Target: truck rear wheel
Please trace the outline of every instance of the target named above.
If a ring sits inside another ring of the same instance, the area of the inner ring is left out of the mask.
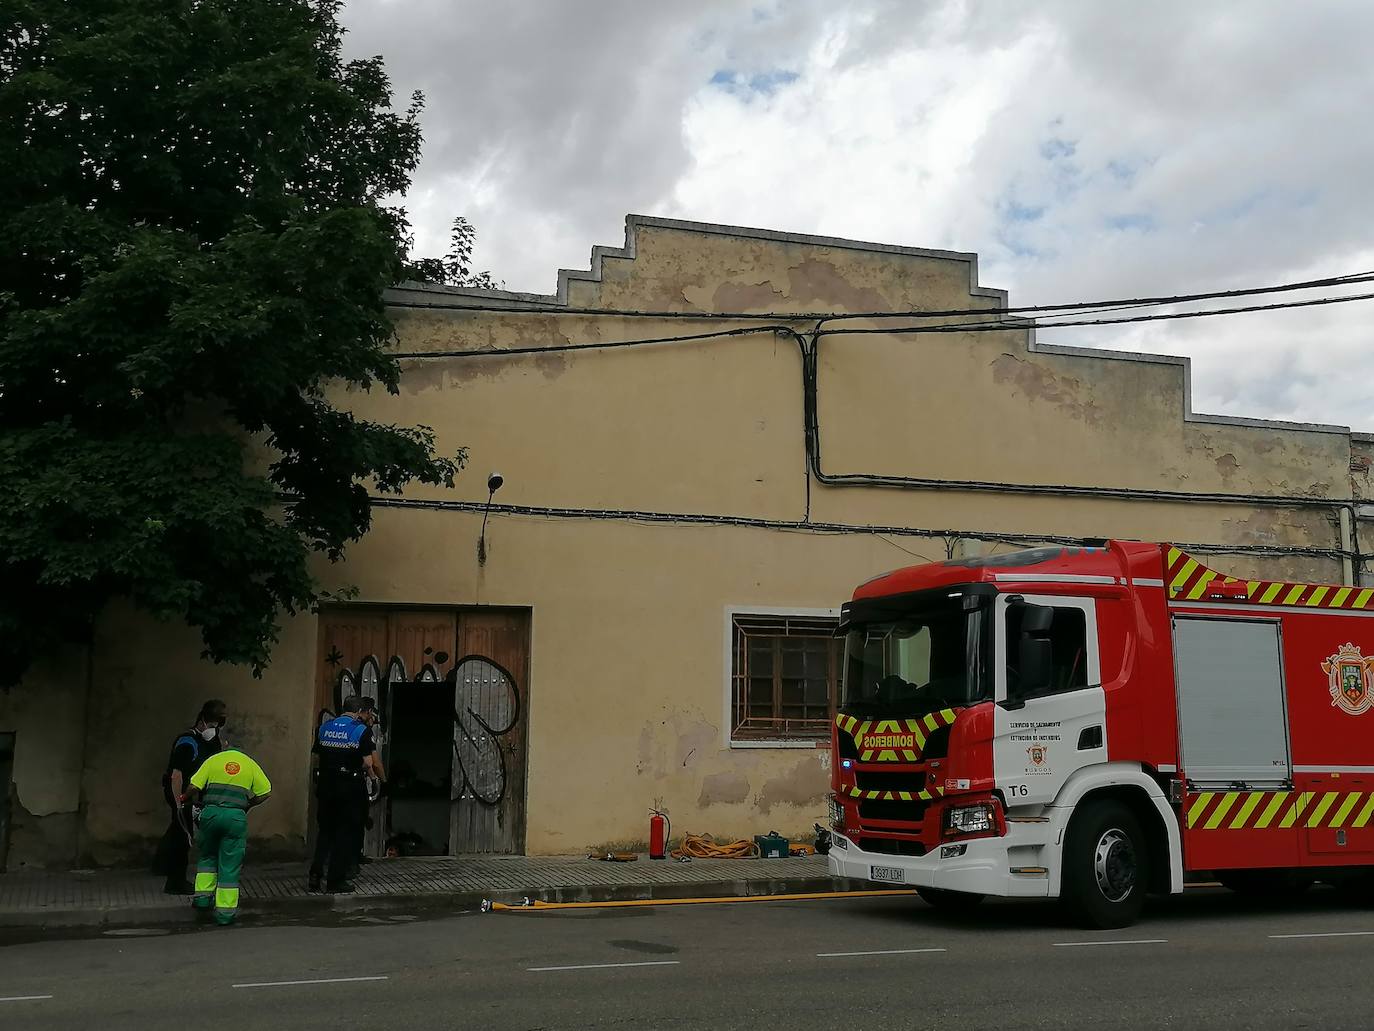
[[[930,907],[943,912],[964,912],[972,909],[982,902],[985,896],[980,894],[925,887],[917,887],[917,893]]]
[[[1066,909],[1075,921],[1087,928],[1104,929],[1125,927],[1136,921],[1142,910],[1149,881],[1149,854],[1139,822],[1127,806],[1111,799],[1088,803],[1073,817],[1065,839],[1061,895]]]

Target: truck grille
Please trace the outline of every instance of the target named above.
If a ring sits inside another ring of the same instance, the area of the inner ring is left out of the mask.
[[[860,846],[863,850],[873,853],[914,856],[923,856],[926,852],[926,846],[918,841],[883,838],[866,837],[860,842]]]
[[[863,820],[877,820],[922,823],[928,805],[926,801],[878,800],[862,800],[858,802],[859,817]]]

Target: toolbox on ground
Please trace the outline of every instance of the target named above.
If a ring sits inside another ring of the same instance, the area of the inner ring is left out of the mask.
[[[787,858],[791,852],[788,840],[780,836],[775,832],[771,832],[765,835],[755,835],[754,842],[758,846],[760,858]]]

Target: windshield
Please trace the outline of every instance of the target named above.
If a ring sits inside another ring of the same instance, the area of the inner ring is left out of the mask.
[[[989,645],[987,605],[976,601],[977,608],[966,609],[964,594],[940,592],[936,597],[913,595],[899,608],[889,603],[874,609],[872,619],[857,611],[847,633],[840,710],[857,715],[919,715],[947,707],[967,705],[991,697],[990,678],[986,676],[986,651]]]

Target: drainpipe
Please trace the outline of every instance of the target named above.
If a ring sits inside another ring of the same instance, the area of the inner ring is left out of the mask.
[[[1349,586],[1357,586],[1358,571],[1356,560],[1355,514],[1353,505],[1343,505],[1338,510],[1338,522],[1339,526],[1342,572],[1342,584]]]

